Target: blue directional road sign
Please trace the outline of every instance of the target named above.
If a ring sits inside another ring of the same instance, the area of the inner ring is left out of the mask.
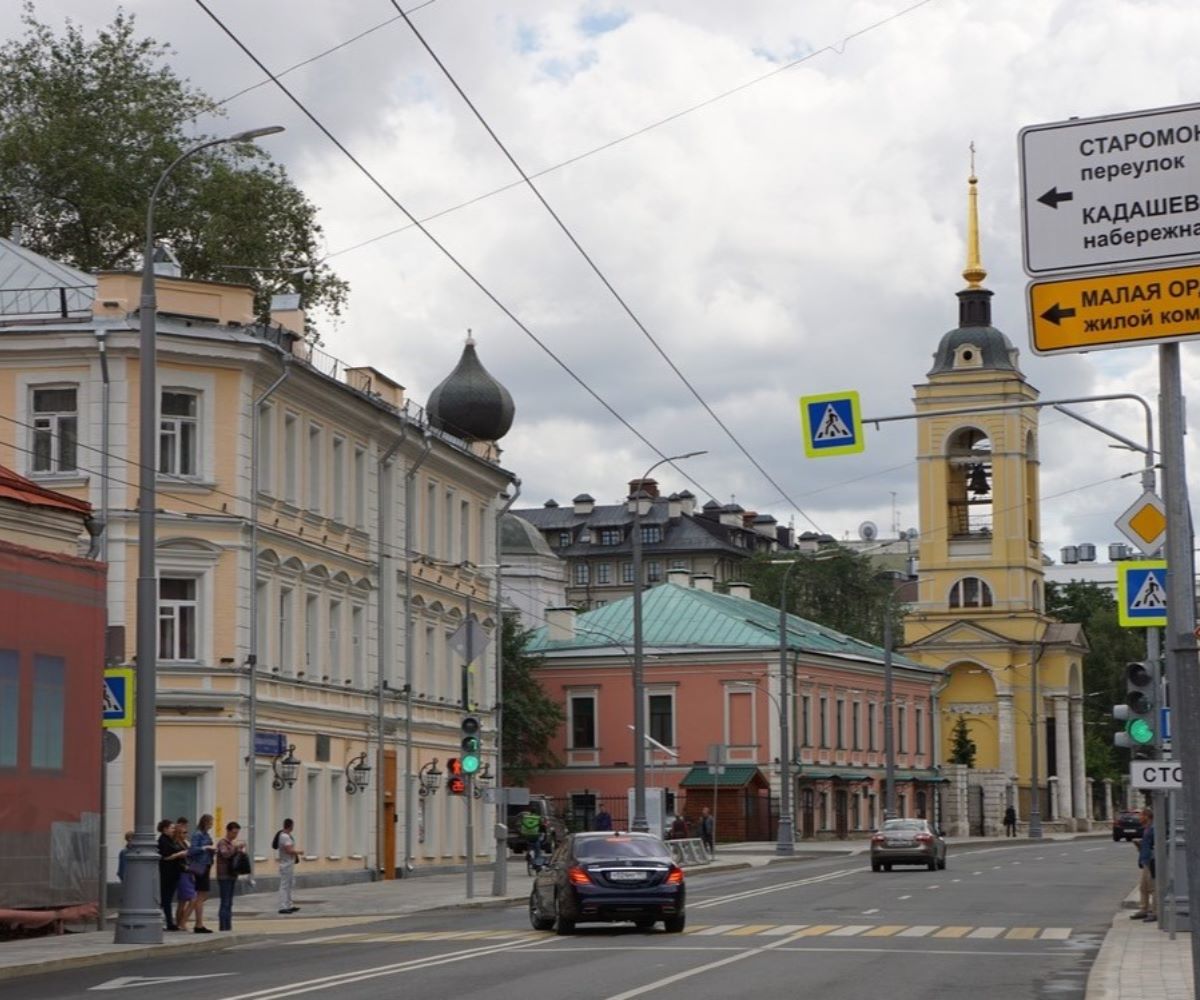
[[[859,397],[855,390],[800,398],[801,417],[804,433],[805,452],[807,457],[821,457],[861,452],[865,446],[863,435]]]
[[[1166,582],[1167,566],[1164,560],[1145,560],[1141,561],[1124,561],[1117,564],[1118,618],[1120,625],[1128,627],[1166,626]]]
[[[104,670],[102,712],[102,723],[104,728],[131,728],[134,724],[134,670],[130,668],[113,668]]]

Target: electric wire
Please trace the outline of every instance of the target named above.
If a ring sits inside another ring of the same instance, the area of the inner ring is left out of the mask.
[[[652,334],[556,211],[550,204],[453,75],[416,26],[395,0],[390,1],[413,34],[523,181],[621,308],[669,367],[734,445],[772,487],[776,489],[795,510],[819,532],[821,528],[766,470],[714,410]]]
[[[437,249],[498,309],[598,403],[656,455],[705,495],[716,498],[713,494],[677,465],[601,395],[563,360],[540,338],[479,278],[408,209],[330,130],[296,95],[292,93],[215,13],[207,5],[204,0],[194,1],[246,56],[259,67],[306,118],[356,167],[385,198],[404,214]]]

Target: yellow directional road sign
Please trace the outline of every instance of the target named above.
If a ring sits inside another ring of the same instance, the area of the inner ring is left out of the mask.
[[[1175,340],[1200,336],[1200,266],[1150,269],[1138,272],[1030,282],[1028,296],[1032,349],[1039,354],[1077,352]]]

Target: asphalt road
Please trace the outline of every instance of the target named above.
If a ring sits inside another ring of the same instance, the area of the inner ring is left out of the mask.
[[[1084,996],[1085,978],[1114,911],[1135,880],[1136,864],[1130,845],[1095,839],[1070,842],[1025,843],[952,851],[946,871],[899,868],[890,873],[871,873],[865,856],[805,859],[747,871],[690,877],[687,933],[639,932],[630,925],[582,925],[573,937],[532,931],[524,907],[443,911],[338,927],[336,918],[295,924],[294,932],[204,955],[150,959],[0,982],[0,998],[37,1000],[171,995],[172,1000],[266,1000],[305,995],[345,998],[564,997],[582,1000],[727,1000],[749,994],[759,1000],[810,996],[828,1000],[859,1000],[863,997],[1071,1000]]]

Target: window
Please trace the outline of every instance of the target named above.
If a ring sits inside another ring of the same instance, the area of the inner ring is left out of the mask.
[[[571,695],[569,708],[570,716],[571,749],[596,749],[596,712],[595,695]]]
[[[852,749],[857,751],[861,749],[860,738],[861,706],[860,702],[854,701],[852,705],[851,739],[852,743]]]
[[[621,564],[622,579],[622,583],[627,584],[631,584],[634,582],[633,567],[631,562],[626,562]]]
[[[321,512],[322,488],[323,483],[322,468],[322,432],[320,426],[310,424],[308,432],[308,478],[307,505],[309,509],[315,512]]]
[[[347,489],[346,474],[346,443],[344,438],[334,437],[332,441],[332,493],[331,502],[333,520],[344,523],[346,519],[346,493]]]
[[[902,754],[907,752],[906,707],[901,705],[896,707],[897,752]]]
[[[437,675],[436,670],[437,663],[436,630],[435,626],[426,626],[424,631],[425,675],[425,696],[432,700],[435,694],[436,680]]]
[[[662,529],[660,525],[642,525],[640,529],[641,541],[643,544],[652,543],[657,543],[662,541]]]
[[[257,658],[259,667],[268,662],[267,649],[269,638],[269,583],[264,580],[259,580],[256,585],[256,618],[255,622],[256,632],[256,647],[253,651]]]
[[[273,408],[268,405],[261,405],[257,417],[257,436],[258,444],[256,488],[259,492],[273,493],[273,457],[274,453],[273,430]]]
[[[611,566],[607,563],[600,563],[595,566],[595,575],[597,584],[608,585],[611,581]]]
[[[657,560],[649,560],[646,564],[646,581],[652,583],[659,582],[663,579],[661,562]]]
[[[296,416],[290,413],[285,415],[284,424],[284,499],[293,505],[298,503],[298,466],[299,462],[298,451],[298,421]]]
[[[461,556],[462,560],[469,561],[472,555],[471,542],[471,510],[470,501],[463,499],[460,503],[460,534]]]
[[[822,748],[828,748],[828,698],[822,695],[819,699],[819,746]]]
[[[426,497],[426,555],[435,556],[437,539],[436,510],[438,487],[435,482],[427,483]]]
[[[949,599],[949,608],[980,608],[993,606],[993,598],[990,586],[983,580],[977,577],[964,577],[954,583],[950,590]]]
[[[558,538],[557,547],[562,548],[569,547],[572,543],[572,533],[569,531],[558,531]]]
[[[454,490],[447,489],[445,495],[444,520],[444,558],[451,562],[458,562],[461,557],[456,550],[455,541],[455,518],[456,502]]]
[[[65,661],[59,657],[35,654],[34,659],[33,691],[30,764],[32,768],[61,769],[63,764],[64,721],[65,707]]]
[[[292,589],[284,587],[280,589],[277,647],[277,664],[282,671],[289,672],[294,670],[293,658],[292,635],[294,616],[294,593]]]
[[[867,725],[868,751],[876,751],[877,747],[876,732],[877,732],[876,721],[876,703],[869,703],[867,707]]]
[[[345,825],[343,808],[349,798],[344,791],[345,775],[337,772],[327,774],[329,798],[329,842],[327,846],[327,857],[340,858],[345,851]]]
[[[158,656],[163,661],[192,660],[197,659],[197,579],[161,577],[159,581],[159,629]]]
[[[73,471],[77,469],[77,435],[78,431],[77,390],[73,387],[49,387],[33,389],[33,452],[32,471],[49,473]]]
[[[582,586],[588,584],[589,580],[589,567],[587,563],[581,562],[575,564],[573,568],[574,572],[574,582],[576,586]]]
[[[845,749],[844,728],[844,711],[845,703],[843,698],[836,699],[835,714],[836,749]]]
[[[361,688],[365,686],[366,680],[366,653],[365,612],[363,606],[356,605],[352,608],[351,617],[353,670],[353,681],[355,686]]]
[[[185,476],[196,476],[198,472],[198,397],[196,393],[163,390],[161,400],[159,472],[166,475]]]
[[[320,855],[322,847],[322,831],[324,815],[320,807],[320,794],[321,772],[311,769],[306,775],[305,801],[306,813],[303,843],[306,849],[305,853],[309,855]]]
[[[923,712],[921,706],[915,706],[914,711],[915,737],[915,752],[921,755],[924,751],[923,722]]]
[[[365,449],[361,447],[354,447],[354,526],[361,529],[366,528],[367,487],[366,458]]]
[[[304,623],[305,645],[305,670],[308,677],[320,676],[319,663],[320,652],[317,637],[318,633],[319,598],[317,594],[307,594],[305,602],[305,619]]]
[[[805,747],[811,746],[811,698],[808,694],[801,697],[801,745]]]
[[[624,536],[623,529],[619,528],[605,528],[599,530],[598,537],[598,544],[604,546],[613,546],[621,544]]]
[[[342,670],[341,661],[341,627],[342,603],[338,601],[330,601],[329,608],[328,654],[326,666],[326,674],[333,683],[340,683]]]
[[[18,760],[19,705],[20,690],[19,658],[16,650],[0,650],[0,768],[12,768],[17,766]]]
[[[648,700],[649,734],[651,738],[666,746],[674,746],[673,711],[673,694],[650,694]]]

